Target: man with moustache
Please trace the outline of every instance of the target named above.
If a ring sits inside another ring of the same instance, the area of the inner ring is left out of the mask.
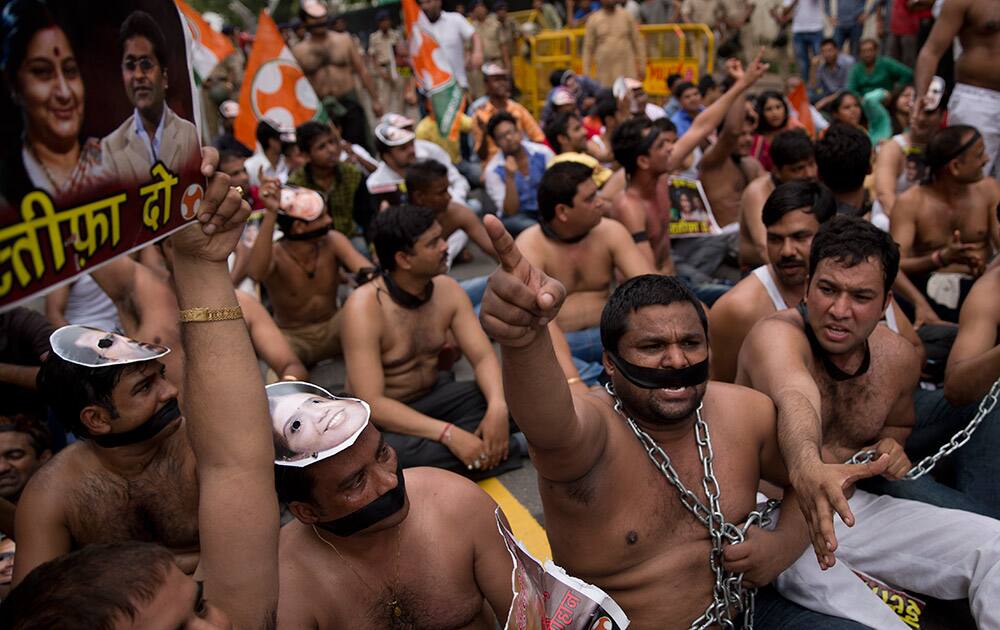
[[[940,318],[957,323],[961,306],[975,279],[983,273],[987,263],[1000,247],[995,209],[1000,201],[1000,185],[993,177],[984,177],[983,168],[988,159],[981,133],[973,127],[960,125],[946,128],[936,133],[929,141],[926,154],[929,179],[899,195],[892,211],[891,235],[899,243],[902,257],[900,268],[921,291]]]
[[[766,230],[761,219],[762,210],[767,200],[777,186],[795,180],[816,178],[818,172],[813,142],[803,130],[788,130],[777,134],[772,143],[770,154],[774,167],[772,172],[763,174],[747,186],[741,197],[739,215],[740,232],[739,247],[739,259],[742,267],[747,270],[766,264],[768,260],[766,241]]]
[[[347,379],[353,393],[372,405],[372,419],[398,454],[402,467],[436,466],[474,477],[498,474],[517,467],[524,452],[518,440],[508,440],[511,429],[495,352],[476,320],[470,300],[459,284],[447,275],[447,244],[435,210],[416,206],[391,206],[380,212],[373,221],[373,242],[383,272],[351,294],[343,308],[343,340]],[[455,338],[459,350],[468,358],[475,375],[475,381],[456,382],[453,371],[439,369],[439,358],[449,336]]]
[[[836,214],[836,202],[831,192],[823,185],[810,180],[796,180],[778,186],[765,204],[762,216],[767,232],[768,255],[771,263],[757,268],[716,302],[708,315],[713,334],[711,343],[713,354],[712,377],[717,380],[733,382],[736,376],[738,355],[744,339],[756,322],[772,314],[800,303],[805,295],[810,246],[813,238],[822,225]],[[893,303],[885,310],[885,322],[889,329],[902,334],[922,353],[922,344],[898,306]]]
[[[165,100],[168,87],[168,69],[166,65],[167,44],[161,29],[147,12],[135,11],[122,23],[119,40],[122,51],[121,73],[126,93],[135,110],[133,116],[102,140],[102,154],[107,162],[106,166],[115,180],[124,184],[152,179],[150,170],[155,162],[162,162],[174,174],[199,163],[198,134],[194,124],[180,117],[167,106]]]
[[[500,344],[505,391],[512,413],[528,440],[539,483],[553,560],[575,577],[597,585],[615,599],[637,629],[703,627],[729,619],[740,623],[741,606],[715,606],[709,556],[720,553],[725,575],[742,573],[743,586],[765,585],[808,546],[804,525],[793,503],[783,513],[777,529],[801,537],[798,544],[771,545],[779,534],[751,527],[746,542],[714,549],[708,530],[692,511],[696,502],[723,521],[740,525],[756,507],[756,492],[761,476],[785,486],[788,478],[777,446],[773,405],[766,397],[745,388],[708,381],[708,324],[700,303],[676,278],[649,274],[627,280],[612,295],[601,319],[605,366],[611,381],[606,391],[572,394],[554,353],[547,323],[557,316],[566,294],[563,285],[529,262],[496,218],[486,216],[486,226],[501,259],[501,268],[491,276],[481,312],[482,327]],[[858,628],[856,624],[811,613],[764,589],[758,593],[752,622],[759,628]],[[851,475],[878,474],[881,464],[847,468]],[[671,470],[675,483],[664,478],[663,468]],[[704,452],[695,442],[712,445]],[[718,490],[706,498],[705,487]]]
[[[268,386],[275,445],[275,482],[279,498],[295,518],[282,529],[279,552],[281,575],[278,626],[293,628],[372,628],[431,627],[493,630],[510,609],[512,560],[496,527],[496,504],[475,484],[449,472],[423,467],[403,470],[394,449],[369,420],[369,406],[361,400],[335,397],[313,384],[296,382]]]
[[[276,323],[300,360],[308,368],[320,361],[341,354],[341,324],[337,296],[341,281],[341,266],[354,273],[373,266],[369,260],[359,253],[345,235],[332,229],[333,219],[324,209],[324,201],[316,191],[280,189],[275,179],[262,185],[261,195],[265,208],[265,214],[250,254],[249,276],[266,288],[271,299]],[[275,243],[273,236],[276,224],[284,235]]]
[[[893,627],[900,623],[893,610],[863,605],[867,602],[883,602],[853,571],[859,571],[900,588],[949,600],[967,598],[979,628],[1000,624],[1000,615],[987,603],[1000,594],[1000,521],[979,514],[869,493],[854,487],[858,479],[844,463],[863,450],[877,473],[891,480],[902,480],[912,466],[903,448],[915,420],[913,393],[919,378],[918,357],[908,342],[878,324],[891,300],[891,290],[899,264],[899,250],[889,235],[860,217],[837,216],[822,226],[811,244],[806,301],[763,320],[748,334],[740,354],[737,381],[770,397],[778,408],[777,435],[802,511],[809,523],[815,556],[807,551],[775,582],[779,591],[797,603],[830,614],[838,614],[873,627]],[[943,505],[960,501],[936,482],[925,477],[901,482],[924,490],[923,500]],[[834,522],[833,511],[840,515],[841,522]]]

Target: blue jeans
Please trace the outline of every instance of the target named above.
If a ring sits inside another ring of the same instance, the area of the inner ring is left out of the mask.
[[[755,604],[754,627],[769,630],[860,630],[868,627],[846,619],[830,616],[809,610],[783,597],[773,587],[769,586],[758,590]]]
[[[570,347],[571,352],[574,357],[588,363],[601,363],[603,356],[603,346],[601,340],[599,326],[586,329],[564,333],[566,340]]]
[[[477,315],[486,290],[489,277],[487,274],[483,276],[475,277],[459,282],[460,286],[467,294],[472,304]]]
[[[954,478],[948,486],[937,480],[932,473],[914,481],[890,481],[881,477],[865,480],[857,485],[866,491],[919,501],[941,507],[968,511],[1000,519],[1000,458],[996,456],[1000,441],[1000,406],[985,418],[971,439],[946,460],[954,469]],[[906,444],[907,453],[914,464],[934,453],[960,429],[966,426],[978,409],[978,402],[964,407],[954,407],[944,399],[943,390],[917,390],[914,394],[916,421],[912,432]]]
[[[598,379],[604,371],[603,364],[599,362],[585,362],[573,356],[573,362],[583,382],[589,386],[592,386],[598,383]]]
[[[823,38],[823,31],[816,31],[814,32],[804,32],[794,33],[792,39],[793,46],[799,71],[803,81],[808,81],[811,57],[819,53],[820,43]]]
[[[520,212],[510,216],[505,216],[501,218],[502,223],[509,233],[515,238],[523,231],[538,223],[537,214],[533,213]]]
[[[838,51],[842,49],[844,42],[849,40],[850,44],[850,54],[856,58],[858,57],[860,40],[863,32],[864,25],[856,23],[843,26],[839,25],[835,28],[833,38],[837,44]]]

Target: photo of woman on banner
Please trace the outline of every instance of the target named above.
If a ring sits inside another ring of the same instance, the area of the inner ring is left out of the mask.
[[[677,177],[670,179],[671,220],[670,225],[670,237],[687,237],[702,236],[717,233],[719,228],[715,220],[700,181]]]
[[[23,131],[20,145],[5,154],[0,177],[0,195],[13,203],[34,187],[44,190],[57,201],[75,198],[98,184],[103,176],[99,143],[95,137],[81,141],[80,134],[84,119],[86,93],[74,47],[67,32],[55,19],[46,4],[39,0],[14,0],[4,7],[0,24],[0,69],[12,99],[21,112]]]
[[[199,140],[196,84],[190,70],[191,35],[174,0],[0,0],[0,280],[0,310],[148,242],[165,237],[194,217],[207,189]]]

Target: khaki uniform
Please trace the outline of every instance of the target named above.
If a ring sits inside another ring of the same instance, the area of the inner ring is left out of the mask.
[[[368,55],[372,61],[376,89],[382,102],[386,112],[402,113],[404,108],[403,97],[404,79],[400,77],[395,65],[395,46],[403,40],[398,31],[391,29],[385,33],[377,30],[369,36]]]
[[[646,65],[646,53],[644,41],[640,35],[635,21],[626,9],[618,6],[610,13],[603,8],[590,15],[586,21],[583,58],[584,62],[583,71],[585,75],[592,76],[606,87],[610,87],[619,76],[637,77],[637,64]],[[591,75],[591,65],[597,67]]]
[[[483,63],[496,63],[502,66],[506,66],[503,55],[503,46],[507,46],[509,51],[509,42],[504,28],[495,14],[491,13],[482,21],[470,20],[482,44],[483,50]],[[469,89],[473,100],[485,94],[484,79],[478,69],[474,69],[469,75]]]

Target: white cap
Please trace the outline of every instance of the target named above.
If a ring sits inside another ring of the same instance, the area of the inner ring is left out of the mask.
[[[415,134],[411,131],[394,126],[383,122],[376,126],[374,133],[377,139],[382,143],[390,147],[397,147],[412,142],[415,138]]]
[[[393,113],[385,113],[380,120],[380,123],[383,123],[393,127],[404,129],[412,128],[415,124],[414,120],[401,114]]]
[[[230,100],[226,100],[219,106],[219,110],[222,116],[228,119],[234,118],[238,116],[240,112],[240,105],[236,101]]]

